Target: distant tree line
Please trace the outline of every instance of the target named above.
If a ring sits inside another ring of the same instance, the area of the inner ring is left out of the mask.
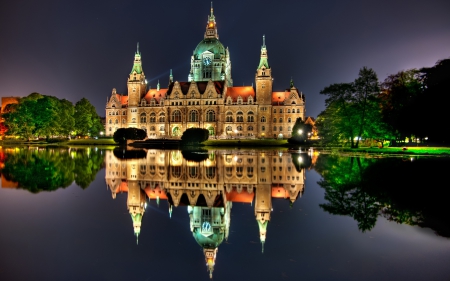
[[[65,99],[61,99],[51,96],[42,95],[38,93],[33,93],[28,96],[20,99],[18,104],[11,104],[8,109],[8,112],[2,115],[5,120],[4,124],[7,129],[7,134],[17,136],[28,139],[44,137],[46,138],[55,137],[68,137],[77,135],[82,136],[96,136],[103,130],[103,126],[94,106],[84,97],[74,105],[69,101]]]
[[[374,70],[364,67],[360,71],[355,81],[348,83],[338,83],[327,86],[320,93],[327,96],[325,101],[326,109],[318,115],[316,125],[323,144],[338,145],[347,144],[357,149],[361,140],[369,140],[376,141],[381,145],[387,140],[394,141],[417,138],[421,140],[428,139],[433,142],[450,142],[450,131],[441,126],[446,117],[446,103],[444,102],[446,94],[450,93],[450,59],[445,59],[437,62],[435,66],[429,68],[413,69],[399,72],[388,76],[384,82],[380,83]]]

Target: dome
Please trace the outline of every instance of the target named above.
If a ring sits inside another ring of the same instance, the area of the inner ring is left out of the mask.
[[[219,231],[219,229],[214,229],[214,230],[212,234],[208,236],[204,236],[201,232],[200,228],[198,228],[194,230],[193,235],[197,243],[203,248],[211,248],[213,249],[217,247],[223,242],[224,238],[224,233]]]
[[[223,45],[218,39],[214,38],[205,38],[199,43],[194,51],[194,58],[196,59],[200,59],[201,54],[205,52],[206,51],[208,51],[214,54],[214,59],[219,59],[226,54],[226,51]]]

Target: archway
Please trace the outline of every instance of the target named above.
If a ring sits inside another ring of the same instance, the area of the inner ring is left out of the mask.
[[[180,136],[181,132],[178,126],[177,126],[173,128],[172,131],[172,135],[176,137]]]
[[[215,135],[215,131],[214,127],[210,126],[208,129],[209,133],[210,136],[214,136]]]

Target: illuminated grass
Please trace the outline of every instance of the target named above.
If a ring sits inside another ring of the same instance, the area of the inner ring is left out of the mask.
[[[228,140],[208,140],[202,143],[206,146],[213,146],[217,147],[221,146],[232,147],[260,147],[279,146],[283,146],[287,145],[287,140],[266,139],[262,140],[250,139],[232,139]]]
[[[432,155],[450,155],[450,147],[407,147],[405,151],[402,147],[388,147],[384,148],[367,148],[349,149],[351,148],[338,149],[339,151],[348,152],[366,153],[383,154],[405,154],[405,155],[409,154]]]

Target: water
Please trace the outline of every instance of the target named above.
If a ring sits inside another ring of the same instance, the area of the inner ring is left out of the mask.
[[[446,203],[444,175],[450,164],[448,158],[399,158],[379,159],[353,158],[270,150],[218,150],[187,152],[164,150],[150,150],[140,159],[126,157],[141,157],[142,153],[88,149],[22,149],[0,149],[2,184],[0,191],[0,280],[209,280],[211,272],[214,280],[448,280],[450,276],[449,208]]]

